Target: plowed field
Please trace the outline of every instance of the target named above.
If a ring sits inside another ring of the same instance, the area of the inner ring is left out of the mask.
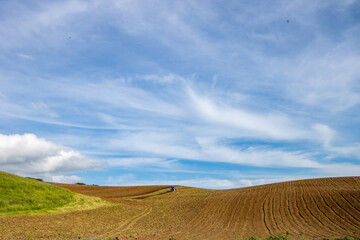
[[[98,197],[118,203],[118,205],[96,209],[55,215],[0,218],[0,238],[7,239],[63,239],[113,237],[117,236],[121,239],[168,239],[172,236],[176,239],[240,239],[252,236],[260,237],[288,233],[290,238],[295,239],[305,238],[309,239],[352,236],[356,233],[360,236],[360,177],[346,177],[303,180],[272,184],[246,188],[217,191],[185,187],[178,187],[179,191],[170,193],[167,186],[133,187],[106,187],[71,185],[64,184],[60,185],[73,191]]]

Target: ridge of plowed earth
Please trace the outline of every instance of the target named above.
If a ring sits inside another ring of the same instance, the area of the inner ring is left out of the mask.
[[[311,179],[279,183],[245,188],[225,190],[212,190],[184,187],[179,186],[177,192],[170,192],[168,186],[114,187],[91,186],[56,184],[79,193],[100,197],[106,200],[119,203],[113,206],[90,210],[47,216],[29,216],[0,218],[0,239],[62,239],[112,237],[116,236],[120,239],[168,239],[172,236],[176,239],[240,239],[252,236],[259,237],[288,233],[290,238],[295,239],[305,238],[312,239],[318,238],[347,237],[360,234],[360,177]]]

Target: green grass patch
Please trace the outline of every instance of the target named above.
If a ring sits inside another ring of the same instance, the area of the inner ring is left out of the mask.
[[[0,171],[0,215],[7,213],[38,210],[46,210],[53,209],[64,206],[74,201],[75,201],[74,193],[68,190],[39,181],[34,179],[21,177]]]

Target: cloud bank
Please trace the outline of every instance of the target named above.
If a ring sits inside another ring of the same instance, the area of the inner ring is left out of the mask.
[[[74,182],[80,180],[80,178],[75,176],[63,176],[63,174],[67,174],[99,168],[98,162],[87,159],[77,151],[71,148],[65,147],[48,141],[33,134],[13,135],[6,135],[0,134],[0,158],[1,170],[25,176],[45,177],[45,180],[56,181]]]

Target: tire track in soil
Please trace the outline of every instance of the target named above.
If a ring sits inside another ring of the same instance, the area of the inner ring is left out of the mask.
[[[145,206],[145,210],[140,213],[123,222],[116,227],[115,228],[115,229],[102,234],[100,237],[110,237],[118,235],[122,232],[126,231],[127,230],[134,225],[138,221],[152,212],[152,207],[150,206]]]
[[[274,228],[275,233],[278,233],[280,230],[280,226],[278,222],[277,218],[281,219],[281,216],[280,211],[278,215],[277,211],[274,209],[276,209],[276,205],[277,206],[281,207],[281,202],[281,198],[279,198],[280,201],[278,201],[279,203],[279,205],[276,204],[276,197],[280,197],[279,195],[280,194],[272,194],[271,199],[272,199],[271,204],[272,208],[271,208],[273,220],[275,224],[275,230]]]
[[[269,197],[268,194],[267,194],[264,199],[264,200],[261,205],[262,205],[262,206],[263,222],[266,228],[269,235],[271,235],[271,232],[266,221],[266,217],[267,215],[265,209],[265,203]]]
[[[125,231],[129,229],[133,226],[141,219],[145,217],[151,213],[153,208],[150,206],[151,207],[147,207],[147,208],[142,214],[131,221],[127,224],[125,228],[120,231]]]
[[[270,235],[274,235],[277,231],[279,228],[275,218],[274,206],[273,202],[275,197],[273,191],[274,186],[272,185],[271,185],[268,191],[268,195],[267,198],[264,203],[264,207],[265,211],[267,214],[267,222],[265,217],[265,221],[270,232]]]

